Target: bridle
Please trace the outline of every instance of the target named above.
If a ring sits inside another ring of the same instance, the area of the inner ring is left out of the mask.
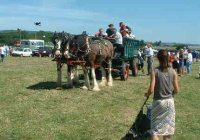
[[[85,37],[87,37],[86,40],[86,42],[82,45],[81,46],[77,39],[74,39],[73,43],[71,44],[77,48],[75,50],[77,51],[73,51],[73,52],[77,58],[82,57],[84,57],[90,53],[91,51],[89,40],[88,36]],[[84,35],[78,35],[82,37],[83,36],[83,38],[81,39],[86,39],[84,38],[85,36]],[[83,54],[80,56],[78,56],[79,51],[80,52]],[[83,49],[86,45],[86,49],[84,51]]]

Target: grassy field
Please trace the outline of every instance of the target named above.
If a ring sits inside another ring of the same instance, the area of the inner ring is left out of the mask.
[[[56,90],[56,81],[57,77],[56,70],[56,64],[49,58],[39,58],[35,57],[31,58],[11,57],[6,58],[4,63],[0,63],[0,140],[119,140],[128,130],[135,118],[142,104],[145,99],[144,94],[147,89],[149,81],[149,77],[141,74],[137,77],[130,76],[128,81],[120,81],[120,79],[114,79],[114,87],[101,87],[101,92],[86,91],[76,87],[69,89]],[[180,93],[175,97],[176,113],[176,132],[172,139],[179,140],[200,140],[200,107],[199,103],[200,95],[200,79],[197,79],[197,75],[199,63],[194,63],[192,66],[192,76],[179,77],[179,81],[181,89]],[[64,65],[63,72],[63,81],[65,85],[67,80],[66,75],[66,69]],[[151,103],[152,99],[148,101]]]

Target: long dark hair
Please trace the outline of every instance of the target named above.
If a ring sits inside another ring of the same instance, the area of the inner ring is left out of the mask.
[[[159,61],[160,66],[159,67],[161,70],[162,71],[168,68],[169,66],[169,60],[168,51],[166,50],[161,50],[163,49],[159,50],[159,51],[157,55],[157,57]]]

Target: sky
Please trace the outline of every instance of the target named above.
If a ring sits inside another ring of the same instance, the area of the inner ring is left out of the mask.
[[[115,28],[119,30],[119,22],[123,22],[133,29],[135,36],[139,39],[147,41],[154,41],[171,42],[200,44],[200,0],[0,0],[0,30],[17,30],[15,29],[38,31],[55,31],[59,32],[63,31],[75,34],[79,34],[86,30],[91,35],[93,35],[101,28],[107,29],[110,23],[114,24]],[[41,22],[41,26],[35,26],[33,22]]]

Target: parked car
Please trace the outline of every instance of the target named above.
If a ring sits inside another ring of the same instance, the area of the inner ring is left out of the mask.
[[[27,56],[31,57],[32,55],[32,50],[29,48],[16,48],[14,51],[13,49],[12,56]]]
[[[32,56],[39,56],[39,48],[36,48],[32,50]]]
[[[48,47],[39,47],[38,49],[34,49],[32,52],[34,57],[35,56],[39,56],[40,57],[47,56],[51,57],[52,55],[52,48]]]

